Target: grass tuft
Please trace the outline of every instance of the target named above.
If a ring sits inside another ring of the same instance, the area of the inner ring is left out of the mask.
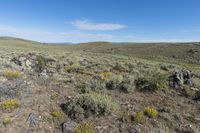
[[[22,75],[20,71],[15,70],[11,70],[7,69],[8,70],[4,70],[3,73],[3,74],[6,78],[11,80],[12,79],[18,78],[22,76],[20,75]]]
[[[158,114],[157,110],[152,107],[146,107],[144,110],[144,115],[145,115],[151,118],[155,118],[159,115]]]
[[[20,106],[18,105],[20,105],[18,100],[16,99],[10,99],[3,101],[0,105],[0,107],[4,110],[11,110],[16,108]]]
[[[75,128],[74,133],[96,133],[96,130],[94,125],[92,124],[94,123],[88,122],[80,124]]]

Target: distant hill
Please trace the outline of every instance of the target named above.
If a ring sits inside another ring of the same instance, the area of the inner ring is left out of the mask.
[[[72,48],[77,50],[81,50],[90,52],[99,53],[107,53],[125,55],[138,57],[142,58],[153,59],[162,59],[164,58],[170,60],[180,60],[187,61],[187,62],[200,64],[200,43],[198,42],[184,43],[117,43],[99,42],[95,42],[91,43],[86,43],[75,45],[71,45]]]
[[[58,43],[41,43],[34,41],[27,40],[18,38],[8,37],[0,37],[0,45],[2,46],[6,46],[27,47],[37,47],[43,45],[52,45],[58,49],[63,49],[61,50],[69,49],[97,53],[116,54],[132,56],[141,58],[150,59],[157,59],[161,60],[163,59],[166,61],[175,61],[180,60],[185,62],[190,63],[200,64],[200,42],[182,43],[122,43],[102,42],[98,42],[82,43],[78,44]]]

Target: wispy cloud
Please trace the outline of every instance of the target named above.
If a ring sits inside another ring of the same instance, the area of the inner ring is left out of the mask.
[[[0,36],[9,36],[27,39],[36,41],[45,42],[70,42],[75,43],[84,42],[101,41],[120,42],[179,42],[186,41],[184,42],[195,41],[199,41],[198,39],[176,38],[158,38],[146,37],[142,37],[124,34],[117,35],[115,34],[111,34],[88,32],[76,30],[65,31],[63,32],[58,32],[42,30],[37,30],[33,28],[25,28],[7,25],[4,25],[0,24]]]
[[[128,26],[120,24],[114,23],[96,23],[89,20],[84,19],[82,20],[76,20],[71,22],[72,25],[81,30],[88,30],[103,31],[116,30],[121,29],[126,27]]]
[[[29,28],[24,28],[6,25],[1,25],[0,23],[0,36],[9,36],[16,37],[33,40],[43,42],[71,42],[76,43],[81,42],[100,41],[121,41],[132,38],[130,37],[132,36],[117,36],[109,34],[97,33],[91,33],[80,31],[73,31],[57,32],[41,30],[37,30]]]

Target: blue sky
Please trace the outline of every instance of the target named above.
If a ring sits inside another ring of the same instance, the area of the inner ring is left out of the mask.
[[[166,42],[187,41],[200,41],[200,0],[0,0],[0,36],[12,36],[44,42],[74,42],[103,41],[126,42],[161,42],[168,41]]]

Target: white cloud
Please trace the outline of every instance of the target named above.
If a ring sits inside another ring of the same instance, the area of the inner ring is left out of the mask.
[[[0,36],[8,36],[15,37],[32,40],[42,42],[70,42],[75,43],[84,42],[101,41],[120,42],[175,42],[188,41],[186,42],[193,41],[199,41],[198,39],[176,38],[155,38],[141,37],[137,37],[130,35],[120,35],[96,33],[92,33],[81,31],[76,31],[56,32],[43,30],[39,30],[31,28],[24,28],[6,25],[1,25],[0,23]]]
[[[126,25],[119,24],[115,23],[95,23],[91,21],[87,20],[83,19],[85,20],[76,20],[71,22],[72,25],[81,30],[88,30],[103,31],[116,30],[121,29],[126,27]]]
[[[69,42],[76,43],[83,42],[102,41],[127,41],[132,39],[134,37],[130,36],[124,36],[107,34],[99,33],[90,33],[76,30],[76,31],[58,32],[49,31],[33,29],[34,28],[24,28],[6,25],[1,25],[0,23],[0,36],[8,36],[22,38],[36,41],[43,42]]]

